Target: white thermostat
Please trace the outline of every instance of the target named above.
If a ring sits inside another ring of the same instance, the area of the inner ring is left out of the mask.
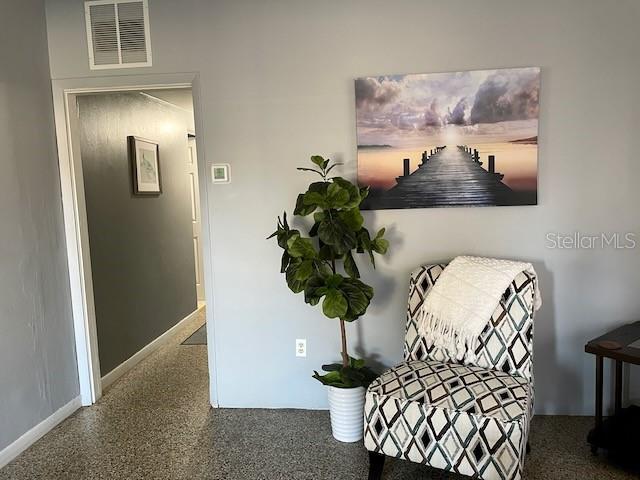
[[[230,164],[213,164],[211,168],[212,174],[213,183],[230,183]]]

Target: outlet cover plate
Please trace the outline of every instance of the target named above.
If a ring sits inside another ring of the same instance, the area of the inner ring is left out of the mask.
[[[296,356],[299,357],[306,357],[307,349],[306,339],[296,339]]]

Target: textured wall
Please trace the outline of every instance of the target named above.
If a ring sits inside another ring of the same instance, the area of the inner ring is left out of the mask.
[[[85,189],[101,373],[105,375],[196,309],[195,267],[192,237],[190,191],[186,172],[187,152],[187,120],[185,112],[135,93],[78,96],[80,119],[80,141]],[[158,196],[142,197],[133,195],[127,140],[128,134],[158,142],[163,194]]]
[[[56,157],[44,9],[44,2],[35,0],[7,0],[0,3],[0,196],[0,450],[78,395],[69,286],[63,231],[59,176]]]
[[[143,70],[120,70],[119,74],[196,71],[200,73],[204,148],[199,153],[206,160],[232,163],[232,184],[210,186],[215,293],[216,357],[221,406],[326,407],[326,393],[310,376],[311,370],[339,355],[338,326],[289,292],[278,270],[279,248],[263,239],[274,229],[275,217],[285,208],[292,210],[296,195],[310,179],[294,169],[317,152],[345,161],[345,175],[354,174],[356,146],[353,78],[366,75],[528,66],[542,67],[539,161],[539,207],[462,208],[371,212],[365,216],[370,225],[388,226],[392,252],[375,273],[363,268],[365,279],[375,284],[377,295],[368,316],[349,328],[350,341],[357,351],[387,365],[400,360],[408,273],[417,264],[466,253],[532,260],[540,273],[545,305],[538,315],[536,345],[537,410],[542,413],[590,413],[593,407],[594,361],[583,352],[583,342],[613,326],[639,318],[640,255],[637,250],[552,250],[545,247],[547,232],[640,232],[639,204],[640,98],[637,47],[640,43],[640,4],[635,0],[604,2],[595,0],[513,1],[422,0],[278,1],[197,1],[149,0],[154,66]],[[53,77],[58,78],[106,75],[88,70],[82,1],[46,0]],[[294,339],[308,338],[308,358],[294,358]]]

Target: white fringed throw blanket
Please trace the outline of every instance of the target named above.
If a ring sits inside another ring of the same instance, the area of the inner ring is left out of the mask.
[[[475,362],[475,351],[479,337],[499,303],[502,295],[518,274],[524,271],[536,277],[534,267],[529,263],[470,256],[459,256],[449,263],[429,292],[421,308],[419,320],[419,331],[424,337],[429,348],[433,345],[446,349],[452,358],[470,363]],[[536,278],[535,284],[534,309],[538,310],[541,304],[541,298]]]

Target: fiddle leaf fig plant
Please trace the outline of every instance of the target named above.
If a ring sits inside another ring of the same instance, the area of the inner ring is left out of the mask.
[[[326,385],[344,388],[366,386],[377,376],[362,360],[350,357],[347,351],[345,322],[352,322],[364,315],[374,295],[373,288],[360,280],[360,274],[356,261],[357,254],[366,254],[375,269],[375,254],[386,254],[389,244],[384,237],[385,229],[381,229],[372,237],[366,227],[359,206],[368,194],[368,188],[360,188],[342,177],[328,175],[338,164],[319,156],[311,156],[312,167],[301,167],[297,170],[316,173],[322,180],[311,183],[306,192],[298,195],[293,214],[300,217],[312,217],[313,223],[306,236],[289,225],[286,212],[278,219],[276,231],[269,238],[276,238],[278,244],[283,250],[281,261],[281,271],[285,276],[289,289],[295,293],[303,293],[305,302],[313,306],[320,304],[324,315],[329,318],[339,320],[342,345],[342,362],[323,366],[324,376],[315,371],[313,377]]]

